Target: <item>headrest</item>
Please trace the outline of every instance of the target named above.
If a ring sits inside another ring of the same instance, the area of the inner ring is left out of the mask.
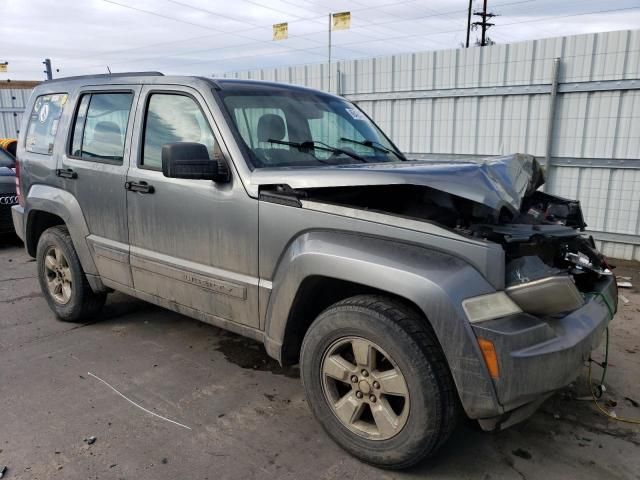
[[[117,123],[109,121],[101,121],[96,124],[94,131],[94,135],[116,135],[120,136],[121,132],[120,128]]]
[[[284,139],[286,132],[284,120],[281,116],[274,114],[263,114],[258,121],[257,133],[259,142],[265,142],[269,140],[280,140]]]

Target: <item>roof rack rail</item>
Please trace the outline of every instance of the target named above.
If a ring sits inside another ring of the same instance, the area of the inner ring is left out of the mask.
[[[43,82],[48,84],[53,82],[74,80],[83,79],[90,79],[94,78],[98,79],[103,78],[134,77],[143,76],[164,76],[163,72],[153,71],[145,71],[141,72],[129,72],[113,73],[101,74],[85,75],[65,77],[61,77],[50,80]]]

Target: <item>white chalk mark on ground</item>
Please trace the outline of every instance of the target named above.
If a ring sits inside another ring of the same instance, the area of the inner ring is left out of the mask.
[[[116,393],[123,398],[138,408],[150,414],[166,421],[187,429],[191,430],[191,428],[185,425],[170,419],[162,416],[143,407],[130,399],[123,394],[107,382],[90,372],[87,372],[88,374],[106,385]]]

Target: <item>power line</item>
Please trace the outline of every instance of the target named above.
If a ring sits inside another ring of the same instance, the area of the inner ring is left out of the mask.
[[[115,0],[101,0],[107,3],[113,4],[125,8],[148,14],[162,18],[203,28],[220,33],[231,35],[241,38],[245,38],[252,41],[252,44],[266,42],[243,34],[242,31],[238,32],[237,31],[231,32],[219,29],[215,27],[211,27],[173,17],[167,16],[151,10],[142,9],[114,1]],[[293,52],[303,51],[304,49],[295,48],[284,44],[281,47]],[[198,7],[191,7],[198,10],[205,11],[210,14],[221,16],[216,13],[204,10]],[[166,0],[174,3],[178,3],[182,5],[188,5],[183,3],[172,0]],[[364,54],[364,52],[355,52],[359,54]],[[252,0],[244,0],[251,2],[253,3]],[[315,55],[319,55],[321,54],[311,53]],[[110,62],[110,64],[114,64],[114,62]]]
[[[169,55],[165,53],[149,57],[145,57],[118,62],[110,62],[110,65],[129,64],[154,58],[178,57],[188,55],[214,52],[223,50],[248,48],[262,43],[271,44],[271,41],[261,41],[248,37],[253,41],[248,43],[223,47],[190,50]],[[352,30],[356,30],[370,27],[443,16],[461,12],[459,10],[446,12],[436,12],[420,17],[414,17],[410,19],[386,20],[388,21],[371,22],[365,25],[352,27]],[[403,35],[399,37],[386,37],[383,39],[376,39],[370,36],[370,40],[339,44],[337,47],[353,51],[352,49],[346,48],[350,45],[364,44],[383,40],[388,41],[418,36],[425,37],[434,36],[443,33],[456,33],[459,29],[448,31],[435,32],[427,34],[422,33],[409,35]],[[311,52],[309,48],[300,48],[288,47],[289,52],[307,52],[320,57],[321,53]],[[326,32],[326,30],[319,30],[296,36],[289,35],[290,38],[302,38],[306,39],[307,36]],[[499,6],[506,6],[531,2],[536,0],[520,0],[501,4]],[[416,0],[386,4],[385,6],[397,5],[401,4],[410,3]],[[240,58],[252,58],[262,56],[260,55],[253,55],[249,56],[238,57]],[[90,67],[99,67],[104,64],[91,64]],[[113,4],[113,0],[102,0]],[[363,55],[367,54],[364,52],[355,52]],[[207,63],[199,61],[192,64]],[[320,48],[325,48],[323,44]]]
[[[110,55],[166,45],[172,45],[210,38],[218,36],[215,34],[209,34],[180,40],[164,41],[131,48],[94,53],[81,56],[67,57],[61,56],[62,59],[67,58],[75,61],[94,57],[97,55]],[[154,12],[132,7],[110,0],[102,0],[108,3],[111,3],[124,8],[129,8],[144,13],[148,13],[165,19],[177,21],[184,23],[183,21]],[[420,0],[402,0],[388,3],[372,7],[350,10],[353,12],[373,9],[416,2]],[[232,32],[218,30],[220,33],[231,34],[255,31],[269,28],[272,25],[265,25],[253,24],[257,26],[253,28]],[[326,17],[326,15],[321,15],[310,17],[297,17],[296,21],[317,21]],[[198,10],[223,18],[229,18],[233,19],[233,17],[223,16],[216,12],[189,5],[189,7]],[[269,10],[274,8],[259,3],[252,0],[241,0]],[[303,37],[302,35],[289,35],[290,38]],[[181,4],[187,7],[187,4],[175,1],[171,3]],[[194,24],[203,28],[212,29],[199,24]],[[251,44],[242,44],[237,47],[243,47]],[[247,23],[243,20],[235,20],[241,23]],[[264,41],[262,40],[252,39],[259,43]],[[292,15],[288,12],[282,12],[288,15]],[[129,62],[118,62],[121,63],[131,63]],[[160,54],[158,57],[165,56]],[[173,0],[165,0],[170,2]]]
[[[608,13],[638,9],[640,7],[628,7],[626,8],[606,9],[558,16],[537,18],[526,20],[502,24],[500,27],[538,22],[580,16],[604,13]],[[377,40],[354,41],[337,45],[338,49],[365,43],[385,42],[418,37],[425,37],[450,33],[460,33],[456,30],[451,30],[435,32],[427,34],[422,33],[418,34],[401,35],[392,37],[387,37]],[[254,43],[194,51],[179,53],[170,56],[177,57],[197,53],[213,52],[223,50],[234,49],[253,46],[256,43],[264,43],[259,41]],[[267,54],[263,53],[254,55],[250,55],[234,56],[235,59],[243,59],[270,56],[278,56],[291,52],[289,51]],[[191,62],[178,66],[178,68],[194,65],[211,63],[221,59],[214,58],[200,61]],[[324,45],[310,49],[306,48],[295,49],[295,51],[317,54],[311,50],[325,49]],[[380,24],[399,23],[395,19],[394,21],[373,23],[369,25],[374,26]],[[495,6],[504,6],[528,2],[520,1],[497,5]],[[159,68],[177,66],[174,64],[165,64],[154,68]],[[118,63],[131,63],[137,61],[135,60]],[[310,35],[317,32],[311,32],[305,35]],[[446,14],[454,13],[456,12],[446,12]],[[166,58],[166,54],[161,56]],[[316,55],[323,55],[319,53]],[[432,17],[432,15],[426,17]]]
[[[500,27],[539,22],[565,18],[595,14],[616,12],[640,9],[640,7],[625,7],[627,8],[610,9],[557,16],[506,23],[500,25]],[[450,30],[448,31],[442,31],[429,34],[420,34],[402,35],[390,38],[381,39],[377,41],[398,40],[396,39],[412,38],[418,36],[423,36],[436,35],[448,33],[458,33],[458,30]],[[213,59],[211,60],[204,60],[180,65],[179,67],[184,67],[194,65],[209,63],[217,60]],[[264,57],[264,54],[259,54],[257,55],[237,56],[233,59],[242,59],[260,57]],[[371,43],[371,41],[350,42],[344,45],[350,46],[351,45],[365,43]],[[289,52],[282,52],[271,55],[273,56],[283,54]],[[157,68],[173,66],[168,64]],[[340,49],[343,45],[337,45]],[[323,47],[313,47],[316,48],[325,48]],[[345,60],[343,59],[335,59],[338,60]]]
[[[217,35],[203,35],[182,40],[161,42],[143,46],[97,53],[100,55],[107,55],[127,52],[159,46],[171,45],[214,37]],[[352,13],[365,10],[379,9],[391,6],[404,5],[410,3],[414,3],[420,0],[405,0],[398,2],[391,2],[373,7],[358,9],[351,9]],[[352,30],[391,23],[406,21],[430,17],[435,15],[387,22],[370,22],[359,27],[352,27]],[[234,32],[220,31],[223,33],[241,33],[253,31],[270,27],[270,24],[265,26],[242,30]],[[110,0],[102,0],[106,2],[115,4],[124,8],[131,8],[135,10],[147,13],[148,11],[132,7]],[[321,16],[307,17],[298,17],[297,21],[306,21],[324,19],[326,15]],[[324,33],[324,30],[311,32],[301,35],[289,35],[289,38],[305,38],[309,35],[320,33]],[[96,53],[90,55],[59,58],[68,58],[72,60],[81,60],[87,58],[94,58]],[[501,5],[507,5],[532,2],[537,0],[519,0],[521,1],[507,3]],[[260,6],[266,9],[273,9],[252,0],[242,0]],[[457,13],[459,11],[451,11],[449,12],[437,13],[437,17]],[[204,50],[182,52],[185,54],[194,53],[198,53]],[[173,20],[175,19],[159,14],[158,15],[162,18]],[[250,44],[242,44],[235,47],[243,47],[250,46]],[[256,43],[265,42],[265,41],[254,39]],[[159,55],[156,57],[162,57],[167,55]],[[228,47],[219,47],[223,49]],[[210,29],[212,27],[204,27]]]

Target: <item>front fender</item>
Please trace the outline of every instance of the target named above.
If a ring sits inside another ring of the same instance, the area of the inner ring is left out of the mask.
[[[69,192],[56,187],[39,184],[31,186],[27,195],[25,214],[26,221],[25,238],[28,251],[35,251],[36,245],[31,245],[30,235],[36,211],[42,211],[56,215],[63,219],[71,237],[75,249],[84,271],[88,275],[97,276],[98,272],[86,239],[89,234],[89,230],[81,208],[76,198]]]
[[[468,415],[475,418],[501,413],[492,383],[488,374],[473,332],[461,308],[462,299],[496,291],[478,271],[461,259],[428,248],[361,234],[331,231],[313,231],[302,234],[293,241],[280,259],[273,281],[273,288],[266,314],[265,328],[267,349],[275,358],[280,358],[282,344],[290,310],[300,285],[308,276],[323,276],[357,283],[393,294],[411,301],[423,312],[433,328],[447,359],[463,405]]]

